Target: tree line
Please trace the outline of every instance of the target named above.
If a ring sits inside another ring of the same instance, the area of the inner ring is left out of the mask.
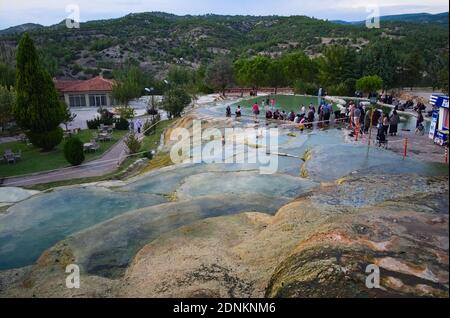
[[[272,87],[293,87],[297,93],[316,95],[319,87],[324,87],[330,95],[352,96],[357,88],[357,81],[365,77],[366,81],[360,81],[360,86],[366,83],[370,86],[379,83],[373,88],[387,90],[408,87],[425,86],[430,87],[448,92],[448,50],[444,49],[437,55],[427,61],[419,51],[413,51],[403,56],[398,55],[391,44],[378,42],[358,52],[349,47],[336,45],[326,48],[321,56],[314,58],[309,57],[302,52],[292,53],[276,58],[260,56],[235,61],[231,70],[226,62],[218,68],[227,69],[234,81],[227,80],[219,81],[220,78],[227,79],[231,77],[217,76],[215,80],[221,82],[220,88],[236,85],[255,88],[267,86]],[[367,83],[368,79],[372,83]]]

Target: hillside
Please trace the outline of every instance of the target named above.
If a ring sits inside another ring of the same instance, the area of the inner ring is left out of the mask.
[[[28,32],[39,29],[45,27],[39,24],[29,23],[25,23],[27,24],[23,24],[15,26],[2,30],[0,30],[0,35],[12,34],[19,33]]]
[[[437,14],[421,13],[410,14],[390,15],[380,17],[380,22],[404,22],[419,23],[438,24],[449,25],[449,13],[447,12]],[[332,21],[332,22],[340,24],[349,25],[355,25],[364,24],[366,21],[354,21],[352,22],[340,20]]]
[[[144,69],[156,73],[158,77],[163,77],[170,64],[183,64],[195,68],[219,55],[227,55],[232,58],[258,55],[277,56],[294,51],[302,50],[311,56],[319,56],[325,47],[335,44],[347,45],[358,51],[376,41],[392,41],[397,49],[406,52],[416,49],[427,48],[427,54],[432,54],[442,47],[448,47],[448,26],[430,23],[420,24],[397,22],[385,22],[381,29],[369,29],[356,25],[343,25],[302,16],[281,17],[277,16],[258,17],[254,16],[223,16],[215,15],[193,16],[180,16],[158,12],[131,14],[117,19],[101,20],[82,23],[80,29],[67,29],[63,23],[48,27],[27,29],[41,50],[47,67],[54,76],[69,78],[88,78],[102,72],[107,76],[113,70],[129,60],[137,62]],[[14,64],[15,49],[21,34],[8,34],[0,33],[0,62]],[[435,43],[440,43],[438,48]]]

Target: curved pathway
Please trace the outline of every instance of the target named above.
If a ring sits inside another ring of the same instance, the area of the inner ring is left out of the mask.
[[[26,176],[6,178],[0,181],[0,186],[12,186],[16,187],[47,183],[66,180],[100,176],[113,172],[123,160],[125,156],[126,147],[124,143],[124,139],[122,139],[114,145],[99,158],[82,164],[82,165],[75,167],[68,167],[55,170],[38,173]]]

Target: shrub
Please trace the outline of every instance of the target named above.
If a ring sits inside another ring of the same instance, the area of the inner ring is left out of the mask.
[[[126,146],[128,147],[129,151],[130,154],[134,154],[138,153],[141,147],[141,143],[138,139],[134,133],[128,135],[125,141]]]
[[[130,123],[124,118],[120,118],[115,120],[115,128],[118,130],[125,131],[129,129],[129,127]]]
[[[66,160],[73,166],[77,166],[84,162],[85,158],[83,144],[80,139],[76,137],[72,137],[65,143],[64,148],[64,155]]]
[[[87,120],[87,125],[89,129],[94,129],[94,130],[99,128],[102,123],[103,123],[101,119],[97,117],[92,120]]]
[[[296,81],[296,82],[294,85],[294,90],[295,94],[303,94],[316,96],[318,93],[318,86],[312,83],[309,83],[301,81]]]
[[[349,94],[352,94],[350,89],[349,86],[344,83],[339,83],[339,84],[328,87],[328,95],[335,96],[349,96]]]
[[[89,129],[95,130],[99,128],[101,124],[108,126],[113,126],[111,125],[115,124],[115,128],[118,130],[124,131],[129,129],[129,123],[126,119],[122,118],[118,118],[118,119],[106,117],[104,118],[98,118],[98,117],[91,120],[87,120],[86,122]]]
[[[50,151],[56,146],[61,143],[63,136],[63,130],[59,127],[57,127],[57,128],[51,131],[47,132],[33,132],[31,131],[27,133],[27,135],[31,143],[36,146],[43,149],[45,151]]]
[[[162,105],[164,110],[165,110],[169,113],[170,117],[174,116],[175,117],[180,117],[185,107],[187,107],[191,102],[191,98],[185,90],[181,88],[172,88],[165,92],[163,101]]]
[[[372,75],[374,76],[366,76],[361,78],[357,81],[355,85],[357,90],[363,91],[365,93],[371,93],[375,92],[383,87],[383,82],[382,78],[376,75]]]
[[[121,107],[117,107],[116,109],[118,113],[121,118],[130,119],[134,118],[136,114],[135,109],[129,106],[119,106]]]

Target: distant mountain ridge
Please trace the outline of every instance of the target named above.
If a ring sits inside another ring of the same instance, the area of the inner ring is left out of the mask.
[[[379,21],[402,22],[425,23],[449,24],[449,12],[437,13],[439,14],[421,13],[391,15],[381,16]],[[20,25],[14,26],[1,30],[0,31],[0,35],[19,33],[38,30],[39,29],[46,28],[42,25],[33,23],[26,23]],[[179,16],[174,14],[162,12],[150,12],[155,17],[176,20],[186,19],[198,17],[208,18],[221,17],[227,17],[224,15],[208,14],[200,16],[191,15]],[[364,21],[329,20],[334,23],[345,25],[358,25],[366,23]],[[131,13],[123,17],[132,17],[142,14],[140,13]],[[65,22],[64,20],[49,27],[55,27]],[[264,18],[262,17],[253,16],[256,18]],[[233,18],[233,16],[228,16],[228,17]],[[108,19],[104,21],[110,20]]]
[[[21,33],[25,32],[32,31],[44,28],[44,26],[39,24],[31,23],[27,23],[23,24],[7,28],[8,29],[0,30],[0,34],[3,35],[8,34]]]
[[[393,15],[380,16],[380,22],[408,22],[415,23],[444,24],[449,25],[449,12],[444,12],[439,14],[421,13]],[[336,20],[330,21],[337,24],[352,25],[357,25],[364,24],[366,21],[352,21]]]
[[[438,55],[442,48],[448,48],[448,23],[409,23],[401,21],[390,21],[388,16],[379,29],[367,29],[363,24],[339,23],[302,16],[271,16],[189,15],[180,16],[161,12],[142,12],[129,14],[119,18],[82,22],[79,29],[68,29],[63,22],[47,27],[35,24],[27,24],[0,31],[0,63],[14,65],[17,46],[23,31],[28,31],[39,49],[46,67],[52,75],[61,78],[88,79],[100,74],[111,77],[112,71],[128,63],[136,64],[159,78],[164,78],[170,66],[182,64],[187,67],[195,69],[208,64],[211,60],[224,55],[232,60],[260,55],[271,57],[277,57],[291,53],[302,52],[311,57],[319,57],[327,47],[334,45],[346,46],[357,53],[379,42],[390,42],[399,54],[427,49],[427,56]],[[436,15],[441,22],[447,14]],[[414,21],[425,21],[416,17]],[[411,16],[402,18],[411,20]]]

